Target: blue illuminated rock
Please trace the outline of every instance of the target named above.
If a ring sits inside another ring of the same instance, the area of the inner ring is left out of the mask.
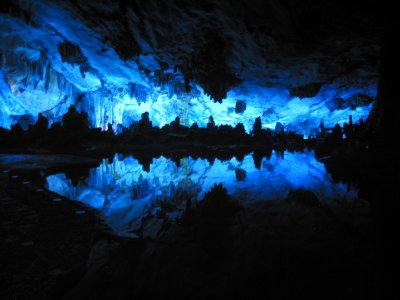
[[[378,80],[371,57],[377,56],[379,47],[372,43],[366,46],[338,41],[328,50],[310,49],[302,56],[288,51],[292,45],[278,42],[279,38],[291,40],[292,26],[287,18],[288,8],[283,4],[265,4],[272,23],[256,25],[261,19],[256,19],[249,23],[237,21],[243,9],[251,10],[251,14],[260,15],[255,0],[241,6],[241,1],[231,5],[224,1],[214,2],[212,11],[204,11],[193,2],[183,7],[176,1],[169,1],[161,5],[153,0],[134,6],[124,2],[108,1],[16,0],[13,6],[20,9],[20,15],[11,13],[0,14],[0,47],[1,59],[0,82],[0,126],[8,128],[15,123],[30,117],[35,121],[40,112],[51,121],[58,122],[71,104],[88,114],[91,126],[106,130],[109,123],[116,129],[120,125],[127,127],[140,120],[142,114],[148,111],[150,120],[156,126],[164,126],[179,117],[182,124],[189,126],[195,123],[202,127],[207,126],[209,115],[213,116],[216,125],[226,124],[234,126],[241,122],[249,133],[255,118],[261,117],[263,127],[273,129],[278,122],[299,133],[310,134],[323,121],[327,129],[332,127],[337,123],[343,125],[351,113],[356,121],[367,118],[374,103]],[[344,61],[333,59],[337,56],[329,51],[336,46]],[[258,30],[264,26],[277,35]]]

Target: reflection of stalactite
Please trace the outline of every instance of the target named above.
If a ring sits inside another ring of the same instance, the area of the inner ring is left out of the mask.
[[[191,172],[191,170],[188,158],[184,158],[180,159],[180,165],[185,175],[189,175]]]

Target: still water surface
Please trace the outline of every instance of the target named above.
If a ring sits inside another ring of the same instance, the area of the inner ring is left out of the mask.
[[[180,160],[179,166],[173,161],[164,157],[156,158],[151,163],[149,172],[145,171],[140,163],[132,157],[123,157],[117,154],[112,161],[104,159],[99,167],[90,169],[88,177],[74,185],[71,180],[63,173],[47,176],[47,185],[48,189],[65,197],[82,202],[100,211],[106,223],[118,234],[124,236],[136,236],[132,233],[141,227],[142,219],[150,214],[154,214],[167,202],[169,209],[169,217],[174,218],[182,214],[188,198],[194,201],[203,199],[205,193],[209,191],[214,184],[222,183],[230,196],[238,200],[244,206],[260,201],[282,201],[288,194],[290,190],[301,188],[312,191],[317,195],[321,202],[328,204],[334,204],[336,199],[354,199],[357,195],[357,191],[353,189],[348,189],[347,185],[333,182],[331,175],[327,173],[324,165],[315,158],[313,151],[291,153],[287,152],[280,154],[274,151],[270,159],[263,158],[260,168],[256,168],[252,155],[245,156],[242,162],[235,158],[225,161],[216,160],[211,164],[207,159],[193,159],[189,157]]]

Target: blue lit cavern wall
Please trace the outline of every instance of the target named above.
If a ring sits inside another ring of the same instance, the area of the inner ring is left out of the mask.
[[[217,125],[243,123],[247,131],[251,130],[255,118],[261,117],[264,128],[274,128],[278,122],[290,130],[312,137],[322,121],[326,128],[331,128],[337,123],[343,125],[351,115],[355,121],[367,118],[374,104],[378,79],[376,64],[379,48],[369,36],[353,41],[348,36],[336,39],[316,37],[314,44],[302,40],[295,31],[295,26],[288,15],[287,4],[271,4],[270,10],[262,12],[263,18],[250,25],[239,21],[245,18],[245,10],[257,11],[257,1],[233,5],[220,1],[206,1],[212,10],[197,2],[171,1],[160,4],[156,1],[72,1],[23,0],[15,1],[0,14],[0,49],[1,59],[0,82],[0,126],[8,128],[15,123],[21,123],[24,127],[34,122],[40,112],[52,122],[60,121],[70,105],[75,105],[79,111],[87,111],[92,127],[106,128],[111,123],[116,131],[119,123],[127,127],[140,119],[142,113],[148,112],[153,125],[162,127],[179,116],[182,124],[189,126],[194,123],[205,127],[211,115]],[[296,50],[300,44],[308,49],[300,51]]]

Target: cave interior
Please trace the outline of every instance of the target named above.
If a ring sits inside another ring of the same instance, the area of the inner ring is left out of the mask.
[[[395,283],[391,275],[396,255],[393,231],[397,226],[399,171],[396,103],[400,98],[400,18],[395,1],[293,0],[167,0],[7,0],[2,2],[0,12],[0,154],[1,244],[0,299],[85,299],[226,298],[267,299],[394,299]]]

